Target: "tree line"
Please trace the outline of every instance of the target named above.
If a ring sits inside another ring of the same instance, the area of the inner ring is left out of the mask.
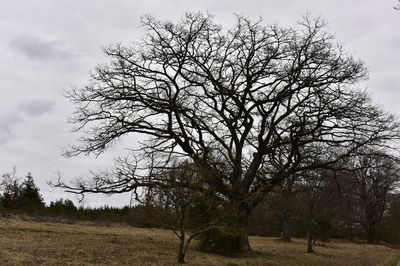
[[[15,167],[12,171],[2,174],[0,180],[0,215],[7,217],[11,215],[27,215],[40,220],[47,220],[71,223],[77,221],[91,221],[97,223],[125,223],[137,227],[151,227],[162,224],[156,221],[155,211],[150,208],[145,208],[140,205],[135,206],[115,207],[104,206],[96,208],[81,205],[77,206],[71,199],[59,199],[46,204],[39,190],[34,181],[33,174],[29,173],[23,178],[18,176]]]

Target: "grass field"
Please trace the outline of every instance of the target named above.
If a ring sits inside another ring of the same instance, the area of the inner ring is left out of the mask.
[[[97,226],[86,224],[66,224],[26,221],[18,219],[0,218],[0,265],[171,265],[175,264],[175,257],[177,241],[172,232],[158,229],[139,229],[121,225],[109,226]],[[305,253],[306,245],[304,240],[297,239],[290,243],[285,243],[273,238],[251,237],[251,244],[256,252],[252,256],[232,258],[202,253],[195,250],[189,250],[186,259],[188,265],[325,265],[390,265],[396,257],[400,255],[400,250],[380,245],[372,245],[358,244],[341,241],[332,241],[325,247],[315,247],[315,254]]]

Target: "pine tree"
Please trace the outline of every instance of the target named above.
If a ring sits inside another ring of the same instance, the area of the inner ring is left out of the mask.
[[[45,205],[43,198],[39,193],[39,189],[34,182],[33,178],[31,174],[32,173],[28,173],[24,181],[21,186],[21,191],[19,199],[19,207],[24,210],[29,211],[35,211],[44,207]]]

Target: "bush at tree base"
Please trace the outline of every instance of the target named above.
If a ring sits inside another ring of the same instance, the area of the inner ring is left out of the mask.
[[[242,242],[242,232],[240,228],[231,227],[233,228],[225,228],[221,229],[217,228],[211,229],[205,232],[199,236],[199,240],[198,249],[202,251],[207,252],[230,256],[237,254],[241,252]]]
[[[236,214],[236,209],[229,202],[218,196],[212,189],[203,193],[198,193],[193,205],[189,210],[188,214],[192,227],[197,226],[197,227],[210,228],[199,234],[197,238],[198,242],[197,248],[201,251],[229,256],[235,255],[242,252],[243,230],[240,226],[239,220]]]

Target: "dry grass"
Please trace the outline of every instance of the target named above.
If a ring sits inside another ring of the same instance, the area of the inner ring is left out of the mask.
[[[124,226],[96,226],[84,224],[62,224],[26,221],[1,218],[0,223],[0,265],[171,265],[175,264],[175,253],[177,242],[172,232],[158,229],[141,229]],[[387,265],[399,254],[399,250],[384,246],[357,244],[340,241],[333,241],[326,247],[315,247],[316,254],[306,254],[305,249],[305,240],[296,240],[291,243],[282,242],[273,238],[252,237],[251,242],[256,254],[246,257],[231,258],[198,252],[194,250],[189,251],[186,259],[189,265],[342,265]]]

